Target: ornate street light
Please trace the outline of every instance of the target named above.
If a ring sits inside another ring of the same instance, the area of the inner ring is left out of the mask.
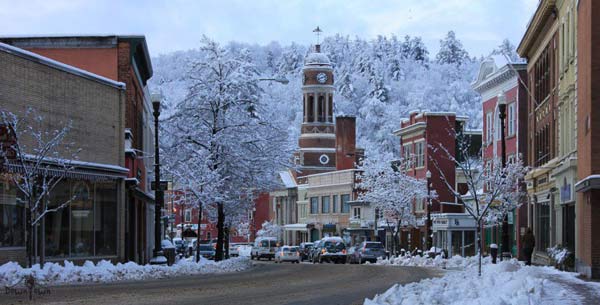
[[[500,127],[501,149],[501,157],[502,167],[505,168],[506,166],[506,150],[505,129],[506,109],[507,103],[506,96],[503,92],[497,96],[497,103],[499,111]],[[502,222],[502,249],[501,259],[504,259],[506,257],[510,257],[509,240],[509,236],[508,232],[509,228],[508,221],[508,211],[504,216]]]
[[[432,246],[432,238],[431,225],[432,227],[431,220],[431,204],[432,206],[431,197],[431,191],[430,180],[432,175],[429,169],[426,173],[427,193],[427,233],[427,237],[426,242],[427,240],[426,250],[428,251]]]
[[[162,96],[159,94],[152,94],[151,98],[152,102],[154,120],[155,160],[155,189],[154,187],[155,195],[155,244],[153,253],[153,257],[150,261],[151,264],[166,264],[167,260],[162,250],[162,238],[160,222],[161,222],[161,213],[164,203],[164,195],[160,181],[160,170],[159,147],[159,123],[160,107]]]

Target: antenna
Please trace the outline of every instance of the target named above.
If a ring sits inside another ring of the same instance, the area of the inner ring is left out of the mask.
[[[322,31],[318,25],[316,28],[316,29],[313,30],[314,33],[316,33],[317,39],[317,45],[319,45],[320,40],[319,42],[320,35],[322,32]]]

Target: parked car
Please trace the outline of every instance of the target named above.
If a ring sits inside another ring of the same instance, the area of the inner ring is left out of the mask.
[[[236,257],[240,256],[244,249],[249,246],[249,243],[230,243],[229,250],[229,255],[232,257]]]
[[[275,250],[277,247],[277,238],[267,237],[262,238],[257,238],[251,251],[251,259],[255,259],[259,260],[262,258],[267,258],[269,261],[275,257]]]
[[[314,243],[310,242],[304,242],[300,244],[299,249],[301,260],[302,261],[309,259],[310,253],[310,252],[314,246]]]
[[[300,257],[299,248],[294,246],[285,246],[278,248],[275,254],[275,263],[280,263],[288,261],[294,263],[300,263],[301,258]]]
[[[176,253],[180,255],[187,255],[188,253],[186,252],[187,246],[187,241],[184,240],[180,238],[175,238],[174,237],[173,242],[175,245],[176,249]]]
[[[365,241],[356,246],[355,249],[353,249],[350,260],[350,263],[357,263],[361,264],[367,261],[372,262],[372,263],[376,262],[379,257],[386,257],[386,251],[383,246],[381,242]]]
[[[215,248],[210,244],[200,244],[199,249],[200,255],[208,259],[214,259],[215,257]]]
[[[346,246],[342,238],[338,237],[326,237],[321,240],[316,248],[317,251],[313,253],[313,263],[333,262],[337,264],[338,263],[345,263],[347,258]]]
[[[319,251],[318,248],[321,241],[322,240],[318,240],[313,243],[313,247],[309,250],[307,259],[311,262],[315,262],[313,258],[315,257],[317,252]]]

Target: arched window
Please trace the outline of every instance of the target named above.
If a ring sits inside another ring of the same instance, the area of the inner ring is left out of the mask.
[[[308,97],[308,122],[313,122],[314,120],[314,97],[311,93]]]
[[[325,122],[325,98],[321,93],[318,98],[318,121],[321,122]]]

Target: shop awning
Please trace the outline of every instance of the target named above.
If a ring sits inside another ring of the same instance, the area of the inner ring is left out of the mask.
[[[284,230],[287,231],[303,231],[307,232],[308,231],[307,224],[298,223],[296,224],[290,224],[284,225]]]

